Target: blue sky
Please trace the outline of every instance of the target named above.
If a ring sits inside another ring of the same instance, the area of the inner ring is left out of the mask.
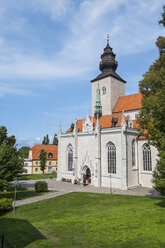
[[[158,54],[155,44],[156,38],[160,35],[164,35],[164,30],[158,24],[164,0],[85,0],[0,0],[0,125],[4,125],[8,128],[8,133],[15,135],[19,146],[24,145],[31,145],[41,142],[44,136],[48,133],[51,137],[54,133],[58,133],[59,121],[61,121],[63,133],[77,117],[77,119],[86,117],[87,112],[91,114],[91,85],[90,81],[99,74],[99,67],[100,57],[106,44],[106,36],[108,32],[110,36],[110,44],[116,54],[116,59],[118,63],[117,73],[127,81],[126,90],[127,94],[138,93],[138,82],[149,67],[158,56]]]

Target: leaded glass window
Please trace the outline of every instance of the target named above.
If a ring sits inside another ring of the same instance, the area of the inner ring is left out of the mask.
[[[69,145],[68,150],[68,171],[72,171],[73,159],[73,150],[71,145]]]
[[[132,140],[132,166],[135,166],[135,140],[136,139]]]
[[[116,149],[115,145],[111,142],[108,144],[108,173],[116,174]]]
[[[152,167],[151,156],[151,151],[150,147],[146,142],[143,146],[143,170],[148,171],[152,171]]]

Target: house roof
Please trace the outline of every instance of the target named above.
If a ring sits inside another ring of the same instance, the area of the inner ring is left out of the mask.
[[[42,149],[44,149],[46,151],[47,155],[47,160],[57,160],[58,150],[58,146],[56,145],[35,145],[31,148],[32,152],[32,160],[39,160],[39,156]],[[53,157],[54,158],[48,158],[48,154],[51,153],[52,153]]]
[[[124,83],[126,83],[126,81],[121,78],[115,71],[109,70],[105,70],[107,71],[104,71],[95,78],[92,80],[91,81],[92,84],[94,82],[110,76],[111,76],[123,82]]]
[[[136,93],[138,94],[127,95],[129,96],[124,96],[120,97],[113,111],[113,113],[121,112],[123,111],[136,110],[141,108],[142,107],[141,103],[142,99],[142,94],[140,93]]]
[[[109,128],[112,127],[112,118],[118,118],[118,123],[117,121],[116,127],[120,127],[121,125],[122,117],[122,113],[117,113],[119,114],[114,114],[110,115],[102,116],[101,117],[99,120],[99,124],[101,129],[105,128]],[[82,120],[77,120],[76,123],[77,127],[77,131],[82,131],[83,127],[83,121],[85,121],[85,119],[80,119]],[[95,130],[97,120],[95,119],[97,118],[93,118],[93,126]],[[70,127],[67,131],[67,132],[71,132],[71,128]],[[125,117],[124,117],[126,122],[127,118]],[[90,118],[91,121],[92,119],[92,117],[88,117]]]
[[[139,130],[139,124],[135,121],[137,120],[133,120],[133,127]],[[142,140],[147,138],[143,135],[140,135],[138,139]],[[143,134],[147,134],[147,130],[145,129],[143,132]]]

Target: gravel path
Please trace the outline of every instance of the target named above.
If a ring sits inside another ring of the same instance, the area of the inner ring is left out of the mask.
[[[161,197],[159,193],[153,189],[141,187],[127,190],[114,189],[110,190],[110,188],[104,187],[100,187],[100,188],[90,185],[85,186],[79,185],[75,185],[71,183],[63,182],[59,182],[55,179],[43,179],[38,181],[46,181],[48,184],[48,189],[51,190],[58,190],[58,192],[56,192],[45,194],[41,196],[34,197],[16,201],[16,206],[25,205],[23,204],[28,204],[55,197],[66,194],[72,192],[86,192],[99,193],[103,193],[110,194],[112,191],[112,194],[133,195],[141,196],[156,197]],[[20,182],[23,187],[34,188],[34,185],[37,180],[25,180]]]

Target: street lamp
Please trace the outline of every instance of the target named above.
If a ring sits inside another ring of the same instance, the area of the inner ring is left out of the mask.
[[[16,194],[16,188],[18,184],[17,177],[16,180],[14,182],[15,191],[14,192],[14,197],[13,210],[13,214],[15,214],[15,208]]]

